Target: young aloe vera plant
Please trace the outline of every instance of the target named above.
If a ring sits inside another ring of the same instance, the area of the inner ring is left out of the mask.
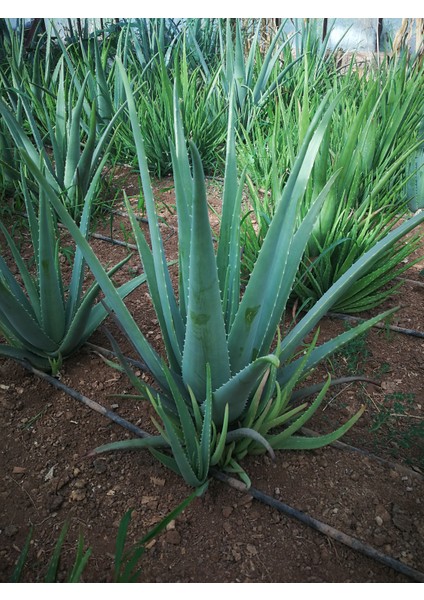
[[[118,110],[98,134],[98,101],[94,99],[90,107],[89,123],[85,122],[83,108],[87,103],[86,88],[90,78],[89,72],[82,85],[77,87],[74,79],[68,90],[63,58],[56,67],[54,75],[57,83],[54,123],[50,117],[50,109],[51,99],[48,94],[42,97],[38,109],[47,125],[47,142],[37,124],[37,114],[34,108],[35,104],[30,104],[22,87],[17,88],[17,107],[15,111],[11,110],[4,100],[0,99],[0,114],[8,128],[17,149],[28,153],[32,161],[38,163],[41,156],[46,168],[46,175],[50,184],[62,196],[62,200],[76,221],[80,219],[87,191],[95,178],[100,165],[110,143],[114,125],[122,109]],[[31,132],[31,138],[27,135],[23,115],[26,115]],[[19,173],[14,174],[19,178]]]
[[[236,18],[234,29],[235,40],[234,44],[231,23],[231,19],[227,19],[225,50],[221,48],[222,63],[221,80],[222,86],[228,98],[233,91],[240,121],[246,129],[250,128],[254,120],[255,109],[264,105],[284,80],[299,58],[290,60],[287,65],[278,70],[275,69],[285,48],[289,48],[290,40],[284,33],[285,20],[280,26],[262,58],[260,50],[260,41],[262,20],[252,20],[251,25],[254,31],[249,41],[250,49],[247,57],[245,60],[245,48],[246,42],[244,38],[241,20]],[[220,35],[222,40],[223,34],[221,30]]]
[[[325,201],[307,244],[305,253],[291,296],[301,305],[314,303],[362,255],[389,232],[398,221],[407,215],[406,196],[408,186],[417,185],[409,197],[419,199],[418,176],[408,181],[405,170],[415,157],[420,141],[415,138],[423,101],[419,77],[413,74],[407,76],[406,65],[400,65],[389,78],[383,69],[379,74],[383,81],[363,80],[353,73],[349,79],[342,79],[335,88],[341,99],[321,145],[301,207],[301,214],[306,214],[312,201],[322,190],[332,173],[338,172],[337,178]],[[307,77],[299,97],[293,95],[287,105],[281,94],[279,105],[269,107],[269,120],[275,124],[271,132],[257,124],[242,151],[243,162],[250,161],[252,171],[256,168],[256,185],[272,191],[262,199],[252,184],[250,192],[256,223],[247,217],[243,222],[243,232],[245,236],[244,259],[247,271],[254,262],[266,232],[283,185],[280,175],[290,170],[310,119],[318,103],[318,94],[310,96]],[[389,247],[371,269],[354,283],[332,308],[344,312],[359,312],[376,307],[391,295],[400,284],[395,279],[414,263],[410,256],[422,244],[418,235],[406,242],[402,241]]]
[[[134,375],[122,357],[122,367],[141,394],[149,399],[162,421],[157,423],[158,435],[100,446],[93,453],[116,449],[147,448],[164,464],[182,475],[188,484],[197,487],[207,479],[214,465],[247,478],[239,463],[245,454],[287,449],[320,447],[338,438],[356,422],[362,410],[334,432],[313,438],[295,435],[318,408],[330,383],[326,381],[318,395],[311,403],[297,401],[311,391],[293,392],[294,388],[317,363],[393,311],[388,311],[317,347],[317,333],[305,353],[299,350],[305,338],[346,289],[394,242],[424,219],[424,215],[417,215],[390,234],[352,266],[286,335],[277,334],[302,255],[324,200],[334,181],[334,176],[318,196],[299,226],[298,208],[310,176],[316,156],[337,100],[322,103],[310,125],[244,292],[240,283],[241,257],[240,228],[241,203],[244,177],[237,178],[234,136],[234,107],[231,101],[227,141],[226,167],[220,232],[216,250],[208,215],[208,207],[201,159],[194,144],[190,145],[192,170],[181,122],[178,97],[174,91],[175,141],[172,152],[179,230],[179,287],[177,295],[173,288],[166,262],[134,99],[124,69],[120,65],[128,101],[128,108],[136,144],[149,224],[150,246],[138,225],[128,201],[127,206],[166,350],[167,363],[150,345],[110,281],[88,243],[55,195],[50,195],[51,203],[71,233],[105,295],[106,301],[155,381],[154,388]],[[43,175],[38,170],[38,180],[43,184]]]
[[[23,174],[22,182],[36,269],[35,276],[30,270],[21,256],[18,248],[4,224],[0,222],[0,228],[12,254],[22,282],[22,288],[3,258],[0,254],[0,332],[8,343],[0,345],[0,356],[27,361],[36,368],[56,374],[60,368],[63,360],[76,351],[89,337],[107,316],[107,311],[101,303],[95,304],[100,288],[94,282],[84,294],[83,287],[86,266],[81,251],[77,248],[75,252],[70,283],[66,294],[59,261],[59,232],[47,197],[46,190],[60,202],[60,198],[46,180],[44,189],[40,187],[37,216],[31,195],[26,185],[26,178]],[[88,234],[91,208],[100,171],[88,190],[79,228],[80,234],[85,240]],[[124,297],[146,280],[143,274],[117,288],[118,297]],[[113,275],[130,257],[129,255],[108,272],[108,277]]]

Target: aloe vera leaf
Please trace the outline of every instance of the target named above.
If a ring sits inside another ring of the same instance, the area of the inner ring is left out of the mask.
[[[5,237],[13,256],[23,282],[24,287],[29,297],[27,297],[11,272],[2,256],[0,256],[0,280],[4,277],[4,281],[9,288],[11,292],[30,315],[40,322],[40,307],[38,291],[37,287],[24,262],[17,247],[5,228],[1,222],[0,227]]]
[[[61,274],[57,264],[57,236],[50,205],[42,190],[40,190],[39,207],[39,246],[38,251],[39,259],[39,286],[41,317],[41,324],[47,335],[57,343],[63,338],[65,327],[65,312],[64,301],[61,278]]]
[[[328,356],[338,350],[357,336],[363,333],[375,324],[393,314],[397,310],[396,308],[387,311],[343,333],[313,349],[304,365],[304,371],[305,373],[322,361]],[[288,381],[304,359],[304,357],[293,361],[279,369],[277,376],[277,380],[282,387]],[[281,345],[283,349],[287,340],[283,340]]]
[[[158,319],[162,334],[168,359],[172,370],[179,373],[181,372],[181,352],[179,336],[177,334],[177,329],[175,325],[175,320],[180,321],[180,316],[177,312],[177,308],[173,302],[174,298],[172,288],[165,297],[159,289],[158,278],[153,255],[135,217],[134,213],[125,193],[124,199],[139,253],[145,272],[151,298]],[[166,286],[171,286],[170,278],[166,278]],[[167,302],[171,298],[171,305]],[[171,316],[176,314],[176,319]]]
[[[175,185],[179,236],[178,242],[179,246],[179,295],[180,309],[184,322],[186,319],[187,311],[189,280],[190,239],[193,196],[193,184],[184,134],[177,90],[177,81],[174,86],[174,127],[175,145],[171,143],[170,147]]]
[[[213,422],[212,419],[212,414],[213,398],[211,385],[212,385],[211,373],[209,363],[206,366],[206,398],[203,407],[203,424],[200,439],[200,447],[199,451],[200,455],[199,464],[199,477],[201,480],[207,478],[209,472],[211,457],[212,427]]]
[[[329,434],[312,437],[294,435],[283,441],[274,445],[274,449],[301,450],[307,450],[319,448],[331,444],[339,439],[356,423],[363,413],[365,409],[364,405],[358,412],[339,428]]]
[[[248,401],[249,397],[270,365],[278,367],[280,363],[276,355],[270,354],[270,355],[258,358],[238,373],[234,375],[229,379],[219,388],[213,391],[213,420],[216,425],[222,425],[227,403],[229,410],[229,421],[230,423],[238,419],[243,412]]]
[[[215,255],[209,220],[202,164],[197,149],[191,144],[194,175],[194,197],[190,254],[190,268],[189,277],[190,285],[187,312],[187,320],[182,365],[183,378],[193,391],[196,398],[205,398],[206,387],[204,366],[210,364],[213,391],[230,378],[230,369],[225,327],[222,309]]]
[[[156,279],[159,295],[162,300],[162,308],[167,325],[167,331],[171,334],[170,339],[175,356],[178,356],[181,351],[184,340],[184,327],[174,294],[168,270],[154,202],[142,136],[139,126],[135,104],[128,79],[121,63],[117,60],[117,65],[120,70],[126,93],[129,113],[137,152],[137,156],[142,180],[143,191],[146,204],[152,248],[152,254]]]
[[[424,213],[419,213],[406,221],[378,242],[352,265],[345,274],[340,277],[290,332],[282,343],[282,351],[281,360],[283,361],[292,354],[295,349],[308,332],[317,324],[320,319],[336,302],[343,294],[348,289],[380,258],[389,247],[418,225],[424,221]]]
[[[238,183],[237,178],[237,172],[235,142],[235,119],[234,94],[232,90],[230,100],[227,139],[226,162],[224,181],[223,202],[218,246],[216,258],[219,282],[222,295],[223,310],[225,315],[225,320],[227,331],[231,328],[240,300],[240,216],[244,175]]]
[[[161,406],[154,403],[155,408],[162,420],[165,426],[165,430],[172,450],[173,457],[181,475],[183,477],[187,484],[193,487],[197,487],[204,483],[205,478],[200,479],[198,474],[195,470],[196,466],[198,466],[198,472],[202,473],[203,469],[203,464],[197,465],[197,460],[194,464],[193,458],[188,457],[186,450],[183,447],[171,421]],[[198,460],[202,457],[198,456]]]
[[[76,245],[73,264],[68,296],[66,303],[66,322],[68,327],[73,318],[81,300],[85,269],[84,257],[79,246]],[[86,239],[88,235],[93,201],[98,182],[103,168],[106,162],[106,156],[99,165],[90,185],[84,200],[84,204],[80,220],[79,227],[81,233]]]
[[[279,296],[281,286],[291,287],[292,281],[284,281],[285,270],[288,266],[291,249],[293,244],[298,210],[298,203],[304,192],[322,139],[336,102],[331,103],[318,126],[316,126],[325,108],[325,100],[314,118],[303,143],[301,149],[271,223],[252,272],[229,335],[228,342],[231,359],[232,372],[240,370],[252,360],[263,344],[264,332],[268,333],[267,329],[274,310],[275,299]],[[281,316],[274,313],[274,321],[277,316],[276,326]],[[285,301],[280,299],[284,307]]]
[[[41,356],[37,354],[33,353],[26,349],[11,346],[4,344],[0,344],[0,356],[9,358],[20,361],[24,361],[28,362],[33,366],[38,369],[42,371],[50,371],[50,364],[48,359]]]
[[[134,346],[160,385],[166,390],[167,388],[166,380],[163,374],[162,365],[160,358],[143,335],[128,310],[87,241],[63,205],[58,198],[37,166],[31,162],[30,158],[26,156],[27,161],[34,175],[44,190],[50,202],[81,250],[87,263],[92,271],[95,278],[105,294],[109,306],[114,311]]]

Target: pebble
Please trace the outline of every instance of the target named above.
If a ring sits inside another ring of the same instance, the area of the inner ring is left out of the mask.
[[[173,530],[167,531],[165,538],[166,543],[173,545],[179,545],[181,542],[181,536],[178,531],[175,529]]]
[[[232,513],[233,512],[233,508],[229,506],[226,506],[222,508],[222,514],[224,518],[228,518]]]
[[[227,522],[224,522],[222,526],[224,530],[227,534],[230,534],[232,532],[232,528],[230,523],[226,521]]]
[[[388,544],[390,540],[388,536],[385,532],[381,531],[376,531],[373,536],[374,544],[379,547],[383,546]]]
[[[63,496],[59,495],[54,495],[50,503],[49,510],[50,512],[54,512],[58,510],[61,507],[65,500]]]
[[[103,460],[96,460],[93,462],[93,466],[96,473],[99,474],[105,473],[107,470],[107,466],[105,461]]]
[[[386,509],[384,505],[380,504],[379,503],[376,507],[376,519],[377,517],[381,518],[382,522],[386,524],[390,523],[391,520],[391,516],[388,510]]]
[[[79,502],[85,499],[86,497],[86,491],[83,489],[73,489],[70,495],[70,500],[72,501]]]
[[[5,527],[4,532],[4,533],[6,536],[11,538],[15,536],[18,531],[18,527],[15,525],[9,525]]]

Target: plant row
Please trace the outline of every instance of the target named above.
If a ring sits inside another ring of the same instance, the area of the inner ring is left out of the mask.
[[[156,435],[103,446],[93,452],[145,448],[193,487],[201,487],[215,467],[238,475],[249,485],[241,460],[248,454],[321,447],[339,438],[358,420],[363,409],[333,432],[312,438],[301,434],[302,427],[315,414],[332,382],[330,377],[317,387],[301,386],[318,364],[374,324],[394,313],[389,310],[318,346],[318,322],[333,308],[357,311],[377,306],[391,292],[382,288],[405,268],[403,263],[421,242],[416,234],[405,244],[405,237],[424,221],[424,212],[408,216],[421,200],[417,169],[410,171],[422,148],[422,71],[418,62],[405,55],[393,59],[378,70],[359,74],[352,63],[341,73],[335,52],[329,52],[312,25],[302,27],[295,58],[291,41],[280,27],[266,50],[261,47],[259,22],[249,33],[238,20],[225,22],[190,22],[184,31],[166,41],[164,21],[128,23],[116,34],[102,39],[94,37],[69,46],[47,32],[28,59],[22,39],[9,28],[3,44],[1,118],[10,160],[3,160],[3,175],[25,207],[34,253],[34,266],[27,266],[5,224],[0,227],[16,267],[12,269],[0,258],[0,327],[6,342],[0,345],[0,354],[57,374],[65,358],[76,352],[111,311],[151,376],[148,380],[137,377],[113,338],[110,342],[120,362],[115,367],[125,373],[141,398],[147,398],[155,410]],[[117,289],[110,277],[123,263],[106,272],[89,243],[90,222],[106,165],[123,161],[122,148],[139,173],[148,228],[141,227],[123,190],[123,196],[143,269],[142,275]],[[173,288],[150,177],[155,162],[162,174],[172,168],[178,221],[178,289]],[[126,306],[124,297],[146,283],[163,338],[164,354],[154,349]],[[222,172],[223,184],[218,240],[210,227],[205,172]],[[68,230],[76,245],[70,282],[64,280],[59,258],[60,241],[58,222]],[[294,299],[301,303],[297,323],[284,327],[284,316]],[[96,282],[84,292],[87,266]],[[205,48],[216,38],[216,46],[208,53]],[[96,302],[101,289],[106,301]],[[413,180],[415,196],[408,195]]]

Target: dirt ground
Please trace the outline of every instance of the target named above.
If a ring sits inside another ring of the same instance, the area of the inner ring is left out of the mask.
[[[8,582],[31,526],[33,534],[23,582],[42,581],[62,526],[68,520],[70,525],[63,550],[59,579],[65,580],[73,561],[80,532],[93,551],[82,581],[112,582],[115,543],[119,522],[128,509],[133,509],[128,542],[136,542],[192,492],[180,478],[158,463],[147,451],[103,454],[95,458],[84,458],[90,450],[106,442],[133,437],[126,430],[68,396],[11,360],[0,359],[0,424],[2,441],[0,455],[0,582]],[[315,372],[314,380],[324,380],[326,368],[337,376],[362,373],[377,383],[354,383],[331,389],[319,413],[307,427],[323,433],[341,424],[364,403],[367,411],[342,440],[369,453],[331,446],[310,452],[278,452],[274,463],[268,456],[247,458],[243,463],[256,489],[419,571],[424,573],[424,333],[421,337],[375,328]],[[347,546],[264,503],[213,478],[205,495],[193,501],[173,523],[149,544],[140,562],[142,582],[252,582],[257,583],[332,582],[410,582],[414,579]],[[91,347],[86,346],[62,366],[60,381],[146,430],[152,431],[149,406],[140,401],[113,395],[133,392],[127,378],[108,366]],[[391,325],[424,332],[423,316],[424,287],[408,282],[382,308],[400,305]],[[144,286],[130,295],[127,304],[146,335],[159,350],[162,338]],[[177,239],[171,181],[164,180],[157,193],[168,223],[162,225],[168,258],[175,258]],[[117,261],[127,253],[125,248],[92,238],[93,247],[104,262]],[[345,321],[326,317],[321,324],[322,341],[346,329]],[[127,220],[116,215],[113,224],[114,237],[131,242]],[[135,255],[115,279],[122,282],[139,270],[139,259]],[[106,323],[127,355],[132,355],[127,341],[109,318]],[[406,278],[422,282],[423,261],[406,272]],[[104,332],[98,330],[89,342],[104,347],[110,347]],[[108,236],[111,230],[105,221],[96,230]]]

